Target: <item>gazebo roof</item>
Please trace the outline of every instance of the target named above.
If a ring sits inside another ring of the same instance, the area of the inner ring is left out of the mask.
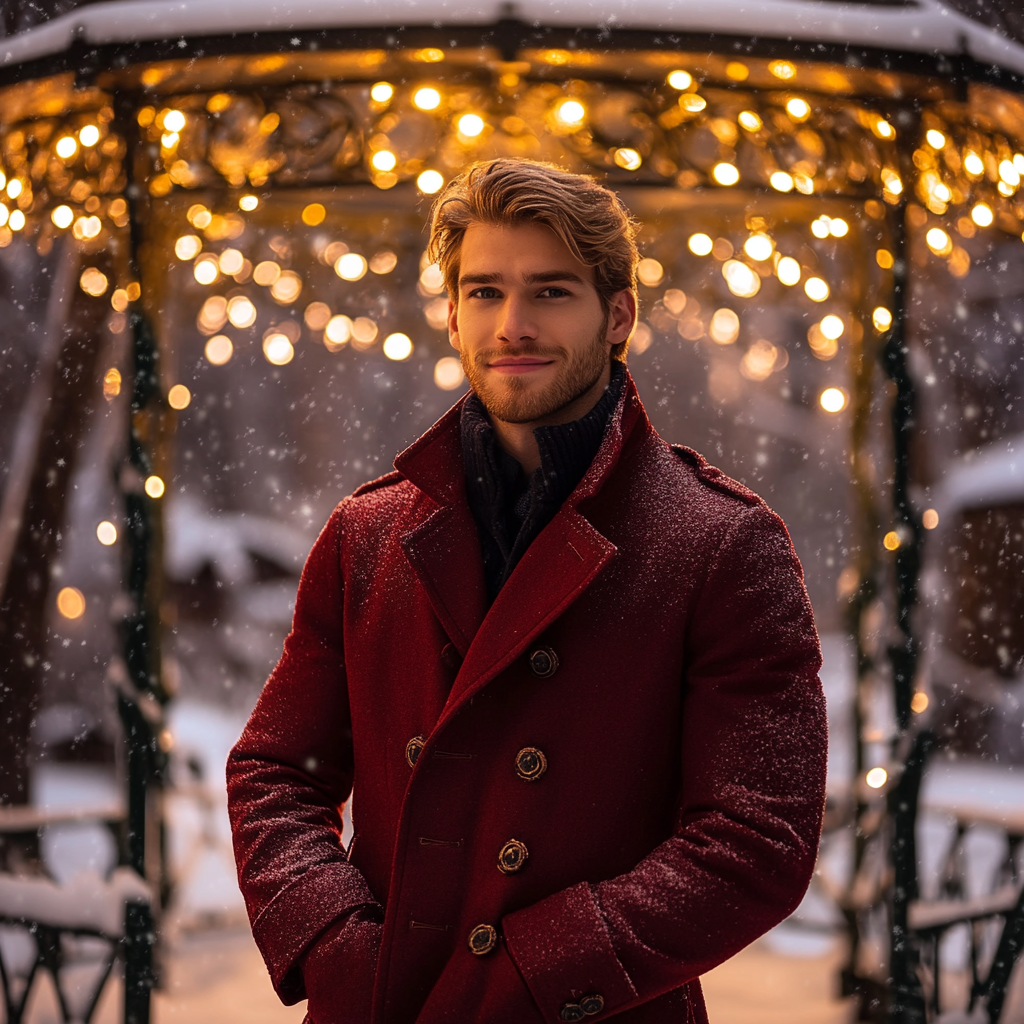
[[[880,52],[962,57],[982,68],[1024,75],[1024,47],[933,0],[915,0],[909,3],[838,3],[819,0],[677,0],[667,5],[657,0],[579,0],[528,0],[491,6],[461,0],[442,0],[429,6],[420,0],[223,0],[219,4],[203,0],[119,0],[88,5],[40,26],[0,42],[0,69],[60,56],[77,45],[93,48],[156,44],[166,58],[174,47],[185,57],[191,40],[217,38],[239,41],[246,36],[387,27],[397,30],[486,27],[506,19],[530,28],[609,33],[627,30],[733,41],[739,37],[767,42],[823,44],[821,58],[836,60],[836,50],[867,49]],[[301,46],[304,41],[297,35],[290,45]]]

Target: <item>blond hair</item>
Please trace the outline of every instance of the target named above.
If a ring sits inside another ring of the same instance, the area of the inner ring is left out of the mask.
[[[450,299],[457,303],[461,245],[467,227],[475,222],[504,226],[538,223],[550,228],[580,262],[593,268],[595,287],[606,313],[613,295],[627,289],[637,298],[636,270],[639,259],[635,238],[638,226],[615,193],[590,178],[563,171],[551,165],[527,160],[497,159],[475,164],[469,170],[451,181],[435,200],[431,212],[429,257],[440,266]],[[629,339],[612,348],[612,357],[624,362]]]

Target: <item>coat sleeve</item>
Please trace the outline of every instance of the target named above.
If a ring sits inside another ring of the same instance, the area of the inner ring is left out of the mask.
[[[309,945],[335,921],[359,907],[378,905],[363,876],[348,862],[341,840],[340,807],[352,792],[353,756],[342,641],[341,505],[326,525],[307,559],[299,585],[292,628],[279,661],[227,763],[228,800],[238,877],[255,938],[280,998],[290,1004],[305,997],[299,961]]]
[[[674,833],[626,874],[595,884],[581,883],[505,917],[501,925],[507,947],[547,1021],[558,1021],[564,1004],[591,992],[603,996],[605,1013],[623,1011],[683,985],[731,956],[791,913],[802,898],[813,872],[823,812],[827,737],[825,705],[818,677],[820,653],[802,572],[783,523],[764,504],[742,508],[719,547],[697,600],[689,629],[681,741],[681,787]]]

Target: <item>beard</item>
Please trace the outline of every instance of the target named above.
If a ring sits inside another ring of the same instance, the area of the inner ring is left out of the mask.
[[[603,322],[600,329],[590,344],[570,355],[564,347],[533,344],[515,347],[513,354],[556,359],[562,367],[556,378],[540,389],[526,379],[512,375],[488,380],[487,362],[511,351],[505,347],[480,350],[472,361],[463,350],[461,354],[462,366],[469,384],[491,416],[507,423],[521,424],[533,422],[552,415],[590,391],[600,379],[608,366],[609,354],[604,342],[607,324]]]

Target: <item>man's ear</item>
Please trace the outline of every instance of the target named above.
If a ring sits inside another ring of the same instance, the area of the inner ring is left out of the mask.
[[[636,297],[630,289],[624,289],[614,294],[609,301],[608,320],[606,331],[606,342],[614,346],[622,343],[628,340],[632,333],[637,319],[637,308]]]
[[[461,340],[459,332],[457,315],[458,311],[458,306],[449,299],[448,302],[448,321],[449,343],[456,351],[461,353]]]

